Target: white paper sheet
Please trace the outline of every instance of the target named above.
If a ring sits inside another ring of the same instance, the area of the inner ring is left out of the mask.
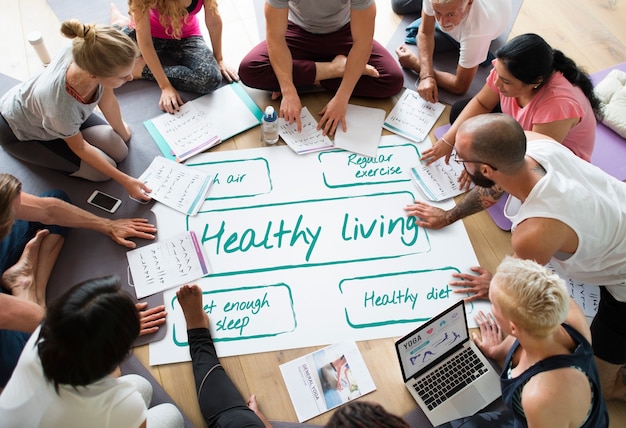
[[[341,148],[345,150],[371,157],[375,157],[377,153],[381,138],[382,126],[385,119],[385,111],[381,109],[361,106],[349,104],[346,115],[347,129],[346,133],[340,124],[335,131],[334,144],[336,148]]]

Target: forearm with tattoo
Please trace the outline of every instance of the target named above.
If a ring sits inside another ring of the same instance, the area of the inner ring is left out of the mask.
[[[504,191],[498,186],[497,185],[487,188],[476,186],[466,194],[466,196],[453,208],[445,213],[448,224],[452,224],[453,222],[479,212],[495,204],[499,198],[503,195]]]

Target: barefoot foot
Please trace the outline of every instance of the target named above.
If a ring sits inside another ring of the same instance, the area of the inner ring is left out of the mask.
[[[256,400],[256,396],[253,394],[251,394],[247,402],[248,407],[256,414],[263,423],[265,427],[272,428],[272,426],[267,419],[262,413],[259,408],[258,404]]]
[[[419,73],[420,69],[419,58],[412,52],[409,49],[405,44],[404,44],[396,49],[396,53],[400,64],[403,68],[414,70],[415,72]]]
[[[39,253],[42,241],[49,235],[49,231],[46,229],[38,231],[36,235],[26,244],[23,252],[18,262],[3,273],[1,279],[2,285],[16,297],[33,302],[45,308],[45,283],[40,287],[37,286],[35,274],[39,258]]]
[[[183,285],[176,293],[180,305],[183,311],[187,325],[187,329],[202,328],[209,328],[209,318],[202,305],[202,290],[198,285],[194,284],[192,285]]]

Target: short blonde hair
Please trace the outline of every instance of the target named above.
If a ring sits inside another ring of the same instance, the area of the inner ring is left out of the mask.
[[[570,298],[563,279],[536,262],[507,256],[498,267],[492,281],[497,282],[498,292],[492,294],[492,298],[498,305],[504,317],[516,324],[531,336],[544,337],[548,335],[565,320],[569,309]]]
[[[13,210],[13,203],[20,193],[22,189],[22,184],[17,178],[12,175],[4,173],[0,173],[0,240],[7,236],[11,229],[15,214]]]
[[[115,77],[121,69],[126,68],[134,64],[136,58],[140,56],[140,52],[135,42],[126,35],[113,27],[93,24],[84,24],[77,20],[73,19],[62,22],[61,31],[64,36],[73,39],[72,53],[74,62],[82,69],[97,77]]]

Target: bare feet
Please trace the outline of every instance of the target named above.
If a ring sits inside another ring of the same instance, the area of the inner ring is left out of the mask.
[[[420,66],[418,58],[414,53],[410,51],[408,47],[404,44],[396,49],[396,53],[400,64],[403,68],[414,70],[415,72],[419,73],[420,69]]]
[[[348,58],[344,55],[338,55],[330,62],[316,62],[316,82],[329,79],[343,77],[345,70],[345,66]],[[379,77],[379,72],[372,66],[367,63],[362,73],[362,75],[373,77]]]
[[[188,329],[201,328],[209,328],[209,318],[207,314],[203,309],[202,290],[198,285],[194,284],[192,285],[183,285],[176,293],[180,305],[183,311]]]
[[[110,26],[124,27],[130,22],[130,18],[120,12],[115,3],[110,3]]]
[[[49,233],[48,229],[38,230],[36,235],[27,243],[21,256],[17,263],[8,269],[3,273],[1,278],[2,284],[6,289],[11,291],[11,294],[18,298],[33,302],[45,309],[45,295],[47,283],[41,284],[37,284],[35,272],[37,268],[41,243]]]
[[[271,428],[272,426],[266,418],[261,412],[259,408],[258,404],[256,400],[256,396],[253,394],[251,394],[247,402],[248,407],[256,414],[266,427]]]

